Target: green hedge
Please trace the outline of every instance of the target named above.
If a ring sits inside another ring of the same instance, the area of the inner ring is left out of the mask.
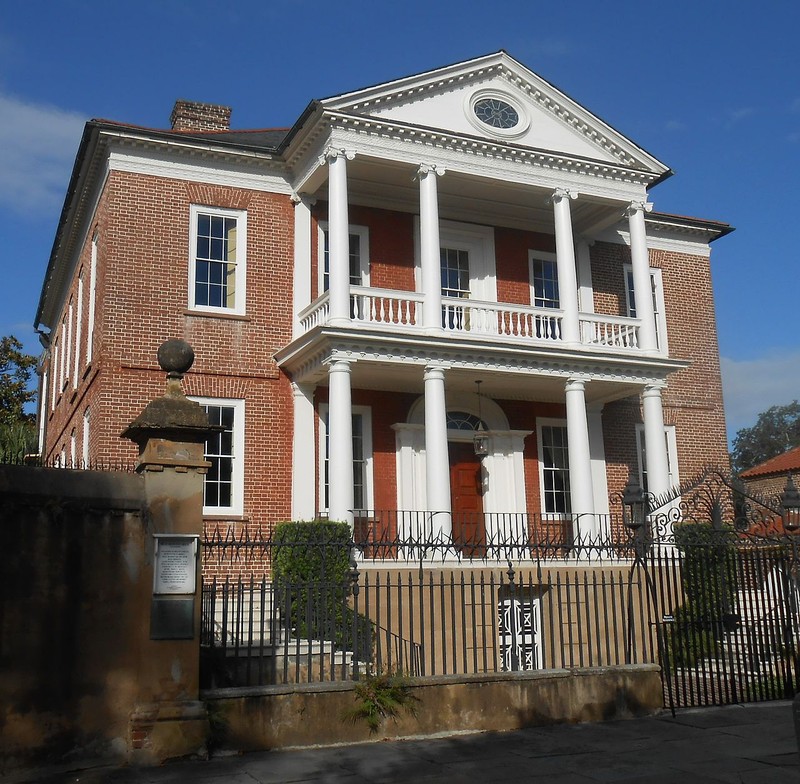
[[[331,641],[339,650],[354,650],[361,661],[370,660],[373,636],[372,625],[368,618],[354,612],[349,603],[349,598],[352,592],[350,556],[352,547],[350,526],[346,523],[323,520],[283,523],[277,526],[273,535],[273,578],[278,606],[284,623],[294,636],[306,639]]]

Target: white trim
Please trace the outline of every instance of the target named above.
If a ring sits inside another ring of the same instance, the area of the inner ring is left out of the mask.
[[[74,357],[73,380],[73,388],[77,389],[79,376],[80,362],[80,355],[82,326],[83,304],[83,271],[78,277],[77,292],[77,303],[75,325],[75,344]]]
[[[593,295],[593,287],[591,257],[589,243],[585,240],[579,240],[575,247],[576,253],[579,309],[580,313],[595,313]]]
[[[505,91],[495,88],[485,88],[466,95],[464,101],[464,112],[471,125],[481,133],[506,139],[517,139],[526,133],[530,126],[530,115],[523,103],[514,96]],[[475,105],[480,101],[485,99],[495,99],[509,104],[517,113],[519,120],[515,126],[507,129],[494,127],[480,120],[475,113]]]
[[[364,460],[365,473],[364,478],[364,508],[369,510],[374,508],[374,484],[373,480],[374,462],[372,432],[372,408],[367,406],[352,405],[351,410],[351,415],[362,416],[362,425]],[[326,454],[326,439],[327,433],[326,418],[329,408],[329,404],[325,403],[319,405],[319,447],[318,451],[319,473],[319,510],[321,514],[327,514],[328,509],[324,506],[325,494],[325,475],[324,466]]]
[[[93,348],[93,340],[95,324],[95,309],[97,278],[98,248],[98,235],[96,233],[92,238],[91,245],[90,268],[89,302],[87,332],[86,359],[87,366],[91,363]]]
[[[558,285],[559,297],[557,304],[552,309],[558,311],[561,307],[561,284],[558,276],[557,261],[557,257],[555,253],[530,249],[528,251],[529,296],[531,305],[535,307],[536,294],[534,282],[534,275],[533,264],[535,260],[546,261],[553,263],[555,265],[556,281]]]
[[[646,218],[647,234],[647,245],[649,250],[655,249],[670,252],[696,256],[708,259],[711,254],[711,249],[706,238],[699,238],[695,240],[684,238],[659,236],[657,228]],[[597,235],[597,240],[614,244],[630,246],[630,236],[629,231],[619,228],[610,228]]]
[[[293,429],[292,483],[292,520],[310,520],[314,518],[315,508],[313,492],[309,492],[309,477],[313,477],[315,470],[314,419],[315,415],[313,399],[314,387],[292,383],[294,412]]]
[[[51,410],[55,410],[57,392],[59,385],[59,362],[60,348],[57,336],[52,344],[51,351],[51,362],[50,366],[51,370]]]
[[[84,410],[83,419],[82,446],[82,458],[84,467],[88,468],[90,464],[90,422],[90,408],[88,407]]]
[[[203,515],[226,515],[239,516],[244,513],[243,497],[244,493],[245,433],[245,401],[241,399],[215,398],[196,396],[191,396],[190,399],[204,406],[211,406],[230,407],[234,409],[234,417],[232,447],[232,473],[231,506],[203,506]]]
[[[72,372],[72,350],[74,310],[74,301],[70,298],[66,320],[66,347],[64,361],[63,384],[63,389],[69,385]]]
[[[361,281],[358,285],[369,287],[370,281],[369,227],[361,225],[348,224],[348,250],[349,248],[349,235],[358,235],[360,239],[360,253],[359,260]],[[317,295],[324,294],[324,257],[325,235],[328,230],[328,221],[319,221],[318,226],[318,233],[317,240],[318,244],[317,263]]]
[[[246,311],[246,278],[247,256],[247,211],[192,204],[190,208],[190,225],[188,279],[188,309],[201,313],[212,313],[244,315]],[[197,229],[198,218],[202,214],[236,219],[236,251],[235,270],[236,278],[234,294],[235,301],[233,307],[199,305],[194,302],[195,292]]]
[[[47,370],[44,370],[42,374],[41,388],[38,412],[38,450],[40,455],[44,456],[45,438],[45,434],[47,418],[47,396],[49,392],[48,385],[49,376]]]
[[[445,220],[439,220],[440,248],[450,248],[467,251],[469,255],[470,283],[470,298],[481,301],[497,302],[497,294],[494,227]],[[422,292],[419,216],[415,216],[414,224],[415,246],[415,286],[417,292]]]
[[[566,439],[567,425],[567,420],[562,418],[537,417],[536,422],[537,452],[537,465],[539,484],[540,512],[549,519],[560,519],[564,517],[564,513],[554,512],[548,512],[545,507],[544,463],[543,458],[542,426],[546,426],[563,428]],[[568,492],[567,497],[570,501],[571,506],[571,498]]]
[[[653,305],[656,315],[657,346],[659,353],[668,354],[668,347],[667,324],[665,309],[665,300],[663,286],[663,277],[661,268],[650,267],[650,279],[654,301]],[[626,309],[626,316],[631,317],[630,297],[631,289],[628,284],[630,276],[633,272],[631,263],[625,263],[623,267]]]
[[[221,161],[217,166],[209,165],[207,157],[201,166],[196,160],[187,162],[186,158],[201,152],[204,156],[208,151],[208,145],[198,145],[197,150],[185,148],[180,152],[166,152],[162,149],[150,151],[141,151],[137,154],[123,150],[118,143],[108,156],[108,170],[163,177],[177,180],[232,187],[271,193],[290,195],[292,190],[286,178],[277,173],[266,173],[262,170],[274,159],[266,154],[256,161],[255,155],[234,151],[237,162],[232,165],[239,169],[235,172],[229,162]],[[252,160],[252,171],[244,171],[249,162],[242,163],[243,155]],[[276,162],[274,169],[283,168],[283,162]],[[134,144],[139,139],[132,138]]]

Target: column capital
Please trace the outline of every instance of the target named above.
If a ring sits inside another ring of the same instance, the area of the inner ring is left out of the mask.
[[[573,200],[577,199],[579,194],[577,192],[562,188],[556,188],[548,198],[546,201],[547,204],[551,204],[559,202],[563,199],[567,198]]]
[[[655,382],[657,383],[648,384],[644,387],[641,393],[641,397],[661,397],[663,392],[666,387],[666,383],[662,382]]]
[[[329,374],[332,373],[351,373],[351,364],[355,361],[348,358],[333,356],[323,362],[327,365]]]
[[[579,390],[584,392],[586,385],[588,379],[579,377],[572,377],[567,380],[565,386],[565,390],[568,391]]]
[[[446,167],[436,164],[431,164],[423,163],[418,166],[414,179],[420,179],[431,173],[440,176],[444,175],[446,172]]]
[[[317,201],[317,198],[305,193],[299,193],[293,190],[290,195],[290,202],[296,206],[302,203],[309,207],[315,205]]]
[[[440,364],[432,364],[426,366],[424,370],[424,379],[433,378],[438,378],[443,379],[445,372],[450,369],[448,366]]]
[[[638,212],[647,213],[651,212],[653,208],[653,203],[641,201],[632,200],[626,207],[623,214],[627,217],[631,217]]]
[[[330,161],[338,158],[342,158],[348,160],[353,160],[356,154],[355,151],[329,146],[324,151],[318,158],[318,162],[320,165],[324,165]]]

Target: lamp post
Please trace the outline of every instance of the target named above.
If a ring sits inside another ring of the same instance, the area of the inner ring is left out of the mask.
[[[645,521],[647,501],[647,495],[641,487],[633,472],[631,472],[627,482],[623,490],[622,500],[623,508],[623,522],[626,528],[632,532],[634,537],[644,525]]]

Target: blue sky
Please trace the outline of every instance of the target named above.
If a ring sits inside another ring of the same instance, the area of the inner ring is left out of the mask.
[[[794,231],[798,201],[796,179],[800,171],[800,4],[793,0],[691,0],[546,3],[534,0],[493,3],[465,0],[382,2],[295,0],[140,0],[134,4],[107,0],[0,0],[0,269],[6,290],[0,315],[0,335],[15,333],[30,352],[39,352],[32,325],[41,283],[83,124],[91,116],[165,128],[176,97],[233,106],[233,128],[289,126],[311,99],[324,97],[503,48],[672,167],[676,174],[650,194],[657,210],[726,221],[738,230],[713,245],[713,271],[729,433],[754,423],[759,410],[800,398],[800,287]]]

